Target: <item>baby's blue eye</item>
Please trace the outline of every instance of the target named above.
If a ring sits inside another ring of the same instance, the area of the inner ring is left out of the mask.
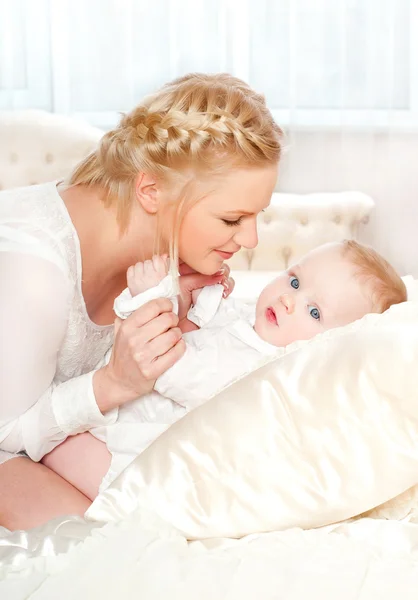
[[[296,277],[292,276],[290,278],[290,284],[294,289],[298,289],[299,287],[299,281]]]
[[[320,313],[317,307],[309,306],[309,312],[312,317],[317,320],[320,320]]]

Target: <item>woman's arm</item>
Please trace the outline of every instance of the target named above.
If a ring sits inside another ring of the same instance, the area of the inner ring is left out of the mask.
[[[0,244],[0,326],[1,335],[0,358],[0,449],[15,453],[24,450],[36,462],[56,447],[69,436],[84,432],[94,427],[113,423],[117,417],[115,408],[152,390],[156,378],[169,368],[182,356],[184,349],[180,331],[176,326],[179,318],[172,313],[172,303],[166,299],[160,299],[147,303],[123,322],[117,321],[115,341],[109,363],[97,371],[87,373],[60,383],[54,382],[58,355],[67,329],[68,311],[72,290],[64,272],[56,262],[25,253],[23,248],[16,252],[5,251],[7,244]]]
[[[63,272],[54,262],[22,252],[8,252],[0,247],[0,328],[1,334],[0,357],[0,447],[4,450],[15,453],[24,450],[34,460],[39,460],[68,436],[115,420],[117,414],[111,413],[105,416],[100,412],[94,397],[92,383],[93,373],[86,374],[61,384],[54,383],[58,355],[66,332],[71,288]]]

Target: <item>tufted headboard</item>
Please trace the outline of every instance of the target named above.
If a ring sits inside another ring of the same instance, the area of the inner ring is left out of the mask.
[[[326,242],[337,241],[347,238],[356,238],[360,224],[367,222],[375,202],[368,196],[360,192],[348,192],[334,193],[316,193],[303,195],[275,193],[268,209],[260,215],[258,224],[259,244],[254,250],[242,250],[228,262],[233,270],[257,270],[279,271],[287,268],[289,264],[313,248]]]
[[[67,175],[78,162],[94,149],[102,135],[103,131],[69,117],[36,110],[26,110],[24,111],[0,111],[0,189],[6,189],[51,181],[62,178]]]

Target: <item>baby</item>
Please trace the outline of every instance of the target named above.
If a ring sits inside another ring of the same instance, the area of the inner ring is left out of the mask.
[[[157,380],[154,392],[120,408],[117,423],[90,432],[105,443],[112,454],[111,467],[102,483],[102,490],[143,450],[170,425],[192,409],[200,405],[235,380],[257,368],[269,356],[280,355],[280,350],[295,341],[310,339],[321,332],[348,324],[371,312],[382,313],[392,305],[406,300],[406,288],[398,274],[377,252],[352,240],[324,245],[308,253],[299,262],[283,272],[263,289],[255,305],[247,305],[229,298],[222,300],[222,286],[211,286],[194,295],[188,316],[195,330],[185,334],[186,352],[180,360]],[[128,270],[128,288],[115,302],[115,312],[123,318],[146,301],[162,295],[171,297],[176,307],[172,275],[168,275],[168,261],[160,256],[150,261],[138,264]]]

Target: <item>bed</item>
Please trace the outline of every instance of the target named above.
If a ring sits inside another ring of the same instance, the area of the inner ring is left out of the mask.
[[[37,599],[169,599],[232,600],[261,599],[416,600],[418,589],[418,385],[415,362],[418,357],[418,318],[417,281],[406,277],[411,303],[377,318],[371,317],[339,334],[292,347],[277,370],[276,363],[268,363],[174,425],[127,468],[113,485],[94,503],[84,519],[64,516],[30,532],[0,531],[0,597],[9,600]],[[250,300],[276,270],[281,270],[308,250],[324,242],[359,236],[374,207],[373,199],[356,191],[336,194],[274,195],[271,207],[260,218],[260,244],[254,252],[241,251],[232,264],[237,284],[236,295]],[[259,435],[257,416],[265,416],[268,430],[277,397],[284,408],[278,421],[287,423],[287,436]],[[306,401],[312,393],[321,403],[321,440],[314,438]],[[338,353],[342,343],[351,355],[350,367],[338,374]],[[258,409],[244,403],[249,396],[259,399]],[[43,155],[46,161],[52,141],[48,137]],[[16,176],[10,185],[32,183]],[[50,175],[45,168],[34,181]],[[227,448],[215,440],[232,440]],[[338,427],[343,435],[331,437]],[[294,471],[302,474],[299,478],[291,478]],[[348,384],[351,393],[342,393]],[[202,422],[208,435],[202,435]]]
[[[373,315],[354,326],[298,346],[278,361],[269,362],[175,424],[138,457],[95,502],[84,518],[62,517],[30,532],[0,532],[0,597],[10,599],[134,599],[188,598],[241,600],[258,598],[372,600],[416,599],[418,582],[418,373],[413,369],[418,353],[418,328],[409,324],[418,320],[418,302],[414,299],[383,315]],[[338,352],[342,342],[350,357],[349,364],[337,374]],[[271,418],[273,405],[281,410],[276,419],[282,429],[276,442],[271,434],[278,431]],[[349,404],[341,393],[344,376],[349,382]],[[313,396],[318,405],[316,422],[308,409]],[[412,293],[417,284],[408,280]],[[318,377],[313,385],[312,368]]]

